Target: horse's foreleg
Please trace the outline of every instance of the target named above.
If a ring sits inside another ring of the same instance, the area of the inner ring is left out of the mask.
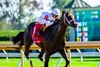
[[[43,60],[43,56],[45,51],[44,48],[44,44],[40,43],[42,44],[36,44],[41,48],[40,55],[39,53],[38,57],[42,62]]]
[[[67,58],[66,53],[64,49],[60,49],[62,50],[59,50],[59,52],[64,59],[65,59],[66,63],[65,67],[67,67],[69,64],[69,62]]]
[[[48,66],[50,55],[51,54],[47,53],[45,55],[45,60],[44,67],[48,67]]]
[[[44,50],[42,48],[41,51],[38,57],[42,62],[43,60]]]

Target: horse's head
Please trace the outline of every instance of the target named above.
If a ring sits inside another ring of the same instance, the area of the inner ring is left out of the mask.
[[[62,13],[62,17],[63,19],[64,25],[68,25],[74,28],[78,27],[77,26],[77,23],[75,22],[74,17],[71,12],[67,12],[63,11]]]

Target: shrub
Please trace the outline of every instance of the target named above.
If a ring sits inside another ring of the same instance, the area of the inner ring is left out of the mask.
[[[0,41],[7,41],[11,40],[11,38],[15,36],[21,31],[23,30],[1,30],[0,33]]]

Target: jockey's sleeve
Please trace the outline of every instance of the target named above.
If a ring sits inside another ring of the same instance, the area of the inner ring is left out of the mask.
[[[45,22],[46,26],[49,26],[53,24],[53,22],[47,21],[46,20],[46,24]]]
[[[45,24],[46,23],[48,18],[44,17],[47,15],[47,12],[43,12],[39,18],[36,20],[41,24]]]
[[[44,18],[40,17],[36,20],[41,24],[45,24],[47,22]]]

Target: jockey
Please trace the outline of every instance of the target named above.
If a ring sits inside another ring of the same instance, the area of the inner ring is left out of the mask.
[[[51,12],[53,13],[43,12],[42,14],[37,20],[37,22],[43,25],[43,28],[41,28],[38,34],[41,35],[43,31],[44,26],[47,27],[53,24],[56,19],[57,21],[59,14],[60,16],[60,10],[57,8],[56,8]]]

